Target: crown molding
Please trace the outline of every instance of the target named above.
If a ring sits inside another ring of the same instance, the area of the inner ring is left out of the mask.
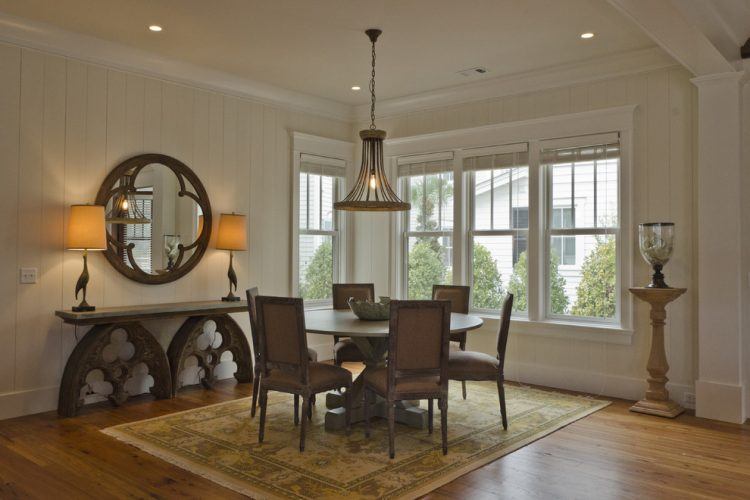
[[[660,48],[654,47],[630,51],[570,64],[559,65],[532,71],[494,78],[457,86],[392,99],[378,100],[377,114],[380,119],[405,113],[426,110],[451,105],[561,87],[580,83],[597,81],[620,76],[646,72],[679,65],[676,61]],[[361,105],[356,108],[356,118],[358,122],[369,118],[369,105]]]
[[[176,60],[122,44],[61,29],[51,25],[13,16],[0,12],[0,41],[51,53],[99,65],[205,89],[285,108],[349,122],[352,121],[352,107],[346,104],[286,89],[204,67]]]

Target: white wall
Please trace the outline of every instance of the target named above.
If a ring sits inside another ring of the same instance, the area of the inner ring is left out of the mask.
[[[0,418],[56,408],[58,386],[65,362],[75,343],[74,329],[54,317],[54,310],[74,306],[73,286],[81,270],[81,254],[62,250],[69,204],[91,202],[107,172],[124,159],[142,152],[162,152],[182,160],[196,172],[207,188],[216,222],[221,212],[249,213],[249,250],[235,256],[240,291],[257,284],[263,293],[288,294],[290,279],[290,215],[291,167],[289,131],[293,130],[340,139],[349,139],[352,124],[172,83],[5,44],[0,44],[0,215]],[[176,283],[156,286],[141,285],[121,277],[100,254],[90,257],[89,302],[100,307],[217,298],[226,294],[228,254],[210,249],[195,270]],[[165,347],[177,325],[171,322],[157,322],[149,325]],[[38,284],[19,285],[19,267],[39,268]],[[245,315],[235,315],[243,327],[248,331]]]
[[[677,236],[674,256],[665,270],[669,285],[688,287],[687,294],[669,306],[666,339],[673,399],[682,402],[682,392],[691,391],[696,375],[696,319],[697,287],[695,266],[694,160],[696,96],[687,71],[678,66],[588,83],[437,108],[379,119],[376,124],[394,138],[632,104],[637,104],[632,167],[633,235],[637,235],[637,222],[670,220],[676,222]],[[647,373],[645,369],[650,347],[650,329],[647,305],[635,302],[634,315],[635,332],[631,346],[560,338],[551,338],[511,333],[506,376],[511,379],[634,399],[642,397]],[[389,291],[389,221],[380,214],[357,214],[355,232],[355,280],[375,282],[377,295]],[[491,351],[494,347],[496,322],[488,322],[482,332],[469,334],[469,348]],[[635,236],[632,251],[634,282],[625,286],[646,284],[650,277],[649,269],[639,254]],[[353,134],[367,125],[362,123],[354,127]]]

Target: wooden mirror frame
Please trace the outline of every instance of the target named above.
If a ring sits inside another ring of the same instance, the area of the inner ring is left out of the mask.
[[[201,208],[204,219],[201,233],[196,240],[187,246],[179,245],[180,253],[176,260],[174,269],[163,274],[150,274],[143,271],[139,268],[130,267],[124,263],[115,248],[118,244],[107,229],[107,250],[103,253],[107,259],[117,271],[131,280],[144,284],[154,285],[168,283],[178,280],[192,270],[199,262],[207,249],[210,238],[212,226],[212,212],[207,192],[197,176],[189,167],[180,161],[170,156],[161,154],[142,154],[130,158],[117,165],[107,176],[103,182],[97,194],[95,203],[106,206],[109,201],[116,193],[115,184],[122,178],[124,174],[132,170],[135,179],[142,168],[152,164],[160,164],[170,169],[177,177],[180,188],[178,196],[186,196],[194,200]],[[185,251],[196,248],[192,255],[183,263],[182,261]],[[195,190],[195,194],[189,192],[186,188],[186,178]],[[132,263],[132,245],[125,248]]]

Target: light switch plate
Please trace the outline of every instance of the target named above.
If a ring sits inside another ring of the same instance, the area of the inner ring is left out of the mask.
[[[38,271],[37,268],[20,268],[20,284],[33,284],[37,283],[37,275]]]

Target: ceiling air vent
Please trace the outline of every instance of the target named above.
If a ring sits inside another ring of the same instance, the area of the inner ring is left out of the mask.
[[[484,67],[473,67],[456,72],[465,77],[480,76],[486,74],[488,71],[488,69]]]

